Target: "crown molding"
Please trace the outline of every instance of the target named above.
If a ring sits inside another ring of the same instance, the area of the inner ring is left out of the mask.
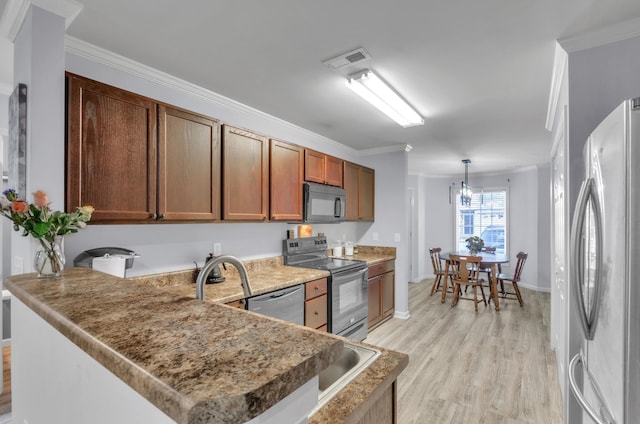
[[[145,80],[166,88],[178,91],[190,96],[194,96],[202,99],[209,103],[218,105],[226,109],[232,110],[246,115],[257,116],[268,121],[274,122],[281,126],[287,127],[295,132],[303,134],[311,140],[327,144],[349,155],[359,155],[360,152],[350,147],[301,127],[231,99],[199,86],[107,50],[70,36],[65,35],[65,51],[88,60]]]
[[[358,151],[362,156],[368,156],[396,152],[404,152],[408,153],[414,148],[408,144],[399,144],[397,145],[393,145],[367,149]]]
[[[550,91],[545,127],[548,131],[552,131],[556,115],[557,109],[560,99],[563,81],[567,70],[568,56],[566,52],[559,43],[556,43]]]
[[[571,53],[595,47],[602,46],[607,44],[640,36],[640,18],[633,19],[606,26],[593,31],[567,38],[559,39],[558,42],[567,53]]]
[[[30,6],[33,5],[65,18],[65,29],[69,26],[82,10],[83,5],[75,0],[8,0],[4,11],[0,20],[0,32],[11,41],[13,42],[24,21]]]

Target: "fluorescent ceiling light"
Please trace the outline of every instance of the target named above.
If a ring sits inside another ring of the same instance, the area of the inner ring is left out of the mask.
[[[346,81],[346,85],[352,90],[370,103],[405,128],[424,124],[423,118],[375,74],[368,69],[349,76]]]

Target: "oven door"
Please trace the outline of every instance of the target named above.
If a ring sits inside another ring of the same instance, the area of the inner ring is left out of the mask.
[[[332,273],[331,278],[331,333],[353,338],[364,339],[367,333],[368,303],[368,293],[367,268]],[[357,330],[358,336],[353,336]],[[362,335],[364,329],[364,337]]]

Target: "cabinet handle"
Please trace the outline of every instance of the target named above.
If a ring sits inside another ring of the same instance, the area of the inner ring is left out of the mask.
[[[150,218],[153,219],[157,219],[157,214],[155,213],[153,213]]]
[[[165,219],[165,214],[160,214],[162,215],[159,215],[158,219]]]

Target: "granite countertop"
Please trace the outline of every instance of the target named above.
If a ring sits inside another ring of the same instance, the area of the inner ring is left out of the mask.
[[[271,258],[243,261],[248,274],[249,280],[252,290],[252,295],[257,295],[330,276],[328,271],[285,266],[281,256]],[[177,294],[191,297],[195,295],[195,283],[199,269],[192,270],[130,278],[131,280],[165,289]],[[227,265],[227,270],[220,266],[221,274],[226,278],[223,283],[205,285],[204,299],[222,303],[227,303],[245,298],[236,268],[232,265]]]
[[[45,283],[31,274],[9,277],[4,284],[14,295],[104,366],[179,423],[231,421],[243,422],[257,416],[292,392],[335,360],[342,347],[344,338],[218,304],[243,299],[239,276],[232,265],[224,272],[225,283],[205,285],[205,303],[195,300],[195,270],[123,279],[83,268],[66,269],[62,277]],[[367,410],[381,389],[388,387],[408,364],[408,355],[378,348],[383,353],[360,375],[310,418],[312,424],[346,422]],[[282,256],[243,262],[247,269],[254,295],[329,276],[326,271],[284,266]],[[395,248],[365,248],[350,258],[364,260],[370,265],[395,258]]]
[[[340,258],[366,261],[369,266],[382,262],[396,259],[396,249],[392,247],[364,246],[357,245],[358,253],[351,255],[344,255]]]
[[[259,415],[315,376],[337,358],[343,344],[341,339],[302,327],[211,302],[203,302],[144,284],[111,276],[85,268],[65,269],[62,277],[44,281],[31,274],[13,276],[5,279],[5,288],[74,343],[178,423],[245,422]]]

